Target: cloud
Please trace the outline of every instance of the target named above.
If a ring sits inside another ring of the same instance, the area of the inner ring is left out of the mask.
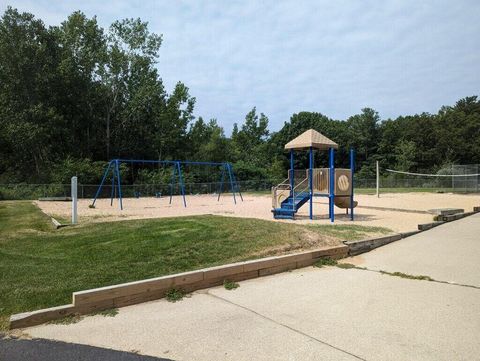
[[[68,1],[18,1],[13,5],[24,11],[31,11],[49,24],[57,24],[78,8],[90,16],[97,15],[99,22],[106,27],[117,18],[139,17],[150,22],[151,30],[165,35],[158,66],[159,72],[170,91],[179,79],[186,84],[197,99],[196,114],[208,118],[217,118],[229,134],[234,122],[240,122],[253,106],[270,117],[271,129],[278,130],[293,113],[304,110],[321,112],[336,119],[344,119],[368,106],[377,110],[383,118],[426,111],[435,113],[441,105],[452,104],[461,97],[479,93],[480,75],[480,1],[361,1],[207,1],[155,1],[138,2],[124,1],[109,2],[85,1],[81,3]]]

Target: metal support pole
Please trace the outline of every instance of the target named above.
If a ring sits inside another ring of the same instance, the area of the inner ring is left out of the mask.
[[[227,163],[227,169],[229,176],[231,187],[232,195],[233,193],[234,204],[236,204],[236,199],[234,186],[232,174],[232,170],[229,163]]]
[[[116,177],[117,178],[118,192],[119,200],[120,210],[123,210],[123,204],[121,186],[121,179],[119,165],[119,161],[117,160],[115,160]]]
[[[379,161],[376,161],[376,195],[378,199],[379,197],[380,180],[379,175]]]
[[[113,202],[114,196],[116,192],[114,191],[116,191],[115,186],[115,172],[116,171],[112,172],[112,181],[111,198],[111,206],[113,206]]]
[[[178,168],[180,184],[182,196],[183,197],[184,207],[186,207],[185,190],[184,185],[183,178],[181,170],[180,162],[177,162],[177,168]]]
[[[97,190],[96,194],[92,203],[92,206],[94,206],[96,201],[99,196],[104,183],[107,175],[109,171],[111,166],[113,165],[113,161],[109,161],[108,165],[105,170],[103,177],[98,189]]]
[[[313,176],[312,178],[313,172],[313,149],[314,148],[310,147],[309,158],[309,183],[310,195],[310,199],[309,216],[312,221],[313,218]]]
[[[220,199],[220,197],[223,190],[224,177],[225,173],[225,164],[222,168],[222,170],[220,184],[219,192],[217,200],[218,202]]]
[[[353,148],[351,148],[350,151],[350,160],[351,180],[351,188],[350,205],[351,210],[350,214],[352,222],[354,219],[354,204],[353,206],[354,200],[354,183],[355,163],[355,152]],[[377,165],[378,167],[378,163],[377,161]]]
[[[77,211],[78,195],[77,190],[78,180],[76,176],[75,176],[71,178],[71,189],[72,209],[72,214],[71,216],[72,224],[77,224],[77,215],[78,217]]]
[[[235,174],[233,170],[233,166],[229,163],[228,163],[230,167],[232,176],[236,189],[236,190],[239,195],[242,202],[243,202],[243,197],[238,184]]]
[[[329,167],[330,179],[329,183],[330,187],[329,192],[330,219],[333,224],[335,218],[334,211],[334,202],[335,196],[334,192],[335,186],[335,177],[334,158],[334,148],[329,148]]]
[[[292,149],[290,149],[290,172],[289,176],[290,180],[290,196],[293,196],[294,182],[294,150]]]
[[[170,197],[169,204],[173,203],[172,202],[173,191],[175,179],[176,167],[177,166],[173,167],[172,178],[170,186]]]

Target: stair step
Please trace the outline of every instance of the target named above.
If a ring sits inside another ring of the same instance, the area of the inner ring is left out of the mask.
[[[305,204],[310,198],[310,193],[306,192],[295,193],[294,197],[290,196],[281,203],[281,208],[271,209],[275,219],[293,219],[299,208]]]
[[[279,214],[290,214],[295,213],[295,210],[290,208],[277,208],[272,211],[273,212]]]
[[[274,215],[274,218],[277,219],[294,219],[294,216],[292,215]]]

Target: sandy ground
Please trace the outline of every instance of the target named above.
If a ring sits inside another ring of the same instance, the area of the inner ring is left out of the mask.
[[[174,197],[171,205],[168,198],[143,198],[137,199],[127,198],[123,200],[124,209],[120,210],[117,200],[111,207],[109,198],[97,200],[96,209],[88,208],[92,201],[88,199],[79,200],[78,211],[80,222],[97,222],[130,219],[172,217],[209,214],[247,218],[255,218],[269,220],[273,220],[271,197],[266,195],[243,195],[243,202],[238,199],[235,205],[232,196],[224,195],[218,202],[216,195],[190,195],[186,197],[187,207],[184,207],[181,197]],[[358,195],[354,198],[359,202],[359,206],[355,209],[355,219],[353,223],[358,225],[387,227],[397,232],[416,230],[418,224],[432,222],[432,215],[427,212],[431,208],[462,208],[470,212],[474,206],[480,206],[480,195],[443,194],[429,193],[387,193],[378,198],[374,195]],[[308,219],[308,205],[304,205],[299,211],[295,220],[277,220],[281,222],[291,222],[311,224],[329,224],[328,213],[328,206],[325,198],[315,198],[314,209],[315,220]],[[70,218],[71,206],[69,202],[39,202],[34,202],[47,214],[64,218]],[[352,224],[349,217],[345,214],[345,210],[336,208],[336,224]]]

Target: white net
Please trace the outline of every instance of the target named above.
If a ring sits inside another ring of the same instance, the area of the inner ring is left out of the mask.
[[[474,165],[452,165],[452,174],[457,176],[452,176],[452,187],[453,191],[458,192],[470,193],[475,192],[480,192],[480,185],[480,168],[478,164]]]
[[[406,172],[389,169],[385,169],[387,176],[381,178],[381,188],[417,188],[418,190],[450,192],[467,193],[475,193],[480,191],[480,169],[479,165],[454,165],[440,170],[435,174],[421,173]]]

